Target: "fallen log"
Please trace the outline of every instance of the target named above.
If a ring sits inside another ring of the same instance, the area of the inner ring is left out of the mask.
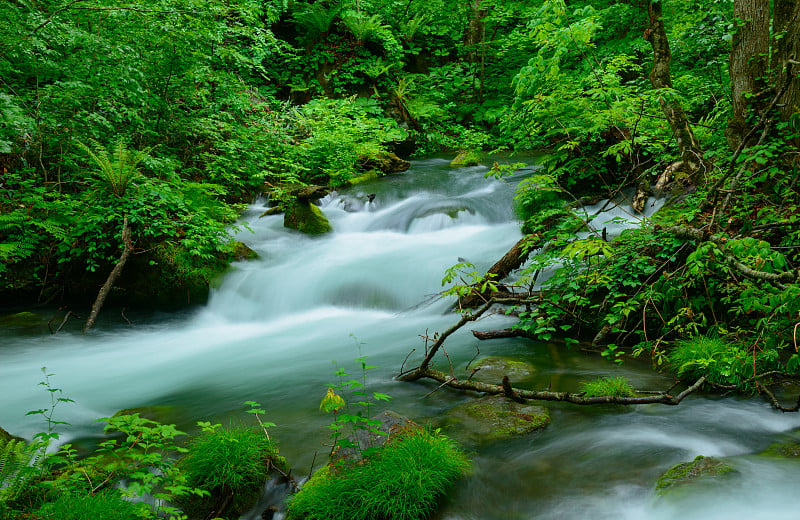
[[[512,395],[515,400],[519,399],[523,401],[551,401],[566,402],[579,405],[595,405],[610,404],[629,405],[652,404],[678,405],[686,397],[700,388],[707,381],[704,375],[680,393],[674,396],[667,392],[663,392],[645,396],[635,397],[607,396],[599,396],[585,397],[583,393],[558,392],[530,390],[515,388],[505,382],[499,385],[472,380],[461,380],[438,370],[427,368],[417,373],[418,378],[427,378],[440,382],[443,386],[466,391],[474,391],[494,395]]]
[[[501,339],[505,338],[526,337],[527,335],[524,331],[517,329],[510,329],[481,331],[473,330],[471,331],[474,337],[480,340]]]

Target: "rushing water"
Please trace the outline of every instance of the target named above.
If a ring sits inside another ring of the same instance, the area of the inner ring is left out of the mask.
[[[450,169],[444,160],[417,161],[407,174],[392,176],[325,199],[322,207],[336,230],[330,235],[312,238],[282,228],[282,216],[258,217],[264,207],[255,204],[242,218],[250,227],[239,236],[261,255],[259,260],[240,264],[227,275],[204,308],[177,314],[134,319],[134,326],[108,319],[87,337],[70,330],[55,336],[5,335],[0,340],[0,426],[27,437],[44,428],[40,417],[23,414],[48,405],[39,368],[47,365],[53,384],[76,403],[59,405],[55,419],[69,421],[64,438],[96,437],[101,427],[92,421],[124,408],[151,405],[172,406],[171,420],[188,430],[196,420],[240,420],[243,400],[259,401],[277,425],[273,431],[296,474],[303,476],[324,457],[330,419],[317,410],[320,401],[340,365],[360,377],[355,359],[365,354],[376,368],[367,373],[369,389],[393,395],[392,409],[432,425],[450,408],[472,397],[436,388],[432,383],[400,383],[393,380],[409,352],[425,348],[420,336],[444,330],[456,320],[447,302],[436,298],[445,268],[465,259],[483,271],[519,239],[519,227],[510,210],[512,187],[483,177],[485,167]],[[765,459],[753,455],[800,426],[800,416],[778,414],[761,402],[691,396],[678,407],[594,408],[550,403],[553,423],[540,433],[483,445],[467,444],[475,469],[449,497],[440,519],[633,519],[798,518],[792,494],[800,472],[798,463]],[[462,367],[477,354],[515,356],[538,367],[531,386],[576,391],[580,382],[600,376],[624,375],[640,389],[665,389],[671,380],[631,361],[618,368],[593,355],[514,338],[478,343],[466,329],[508,327],[509,319],[497,314],[453,335],[445,345],[454,366]],[[701,454],[728,457],[742,475],[724,486],[674,500],[655,498],[655,479],[671,466]],[[613,217],[636,220],[619,207],[596,218],[593,226],[614,235],[627,224],[608,221]]]

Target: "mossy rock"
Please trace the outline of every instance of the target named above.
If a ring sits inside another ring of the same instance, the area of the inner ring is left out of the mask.
[[[112,417],[121,417],[119,416],[138,414],[142,418],[157,422],[163,424],[172,424],[182,422],[182,418],[177,407],[168,405],[151,405],[132,408],[122,409],[116,412]]]
[[[490,356],[480,360],[471,368],[478,369],[475,373],[472,378],[479,381],[500,384],[504,376],[508,376],[510,381],[519,381],[529,378],[535,374],[536,368],[531,364],[510,358],[495,356]]]
[[[48,319],[41,315],[31,312],[21,312],[13,314],[7,315],[0,318],[0,327],[18,328],[22,328],[26,329],[42,327],[47,325]]]
[[[460,151],[454,159],[450,162],[450,166],[455,167],[459,167],[476,166],[480,165],[483,158],[481,153],[476,151],[470,150],[465,151]]]
[[[356,177],[354,177],[348,180],[348,183],[353,186],[370,181],[374,180],[379,178],[379,173],[375,170],[371,170]]]
[[[232,241],[228,248],[233,260],[239,261],[254,260],[259,257],[258,253],[242,242],[238,241]]]
[[[345,458],[351,461],[359,461],[362,457],[362,450],[369,448],[376,448],[385,444],[386,442],[394,439],[406,432],[416,430],[421,428],[421,426],[408,418],[390,410],[387,410],[377,415],[372,417],[371,420],[381,422],[374,427],[375,429],[385,433],[379,434],[363,429],[359,429],[352,433],[347,435],[347,439],[355,446],[359,446],[362,449],[354,448],[342,448],[337,451],[336,456],[337,459]]]
[[[370,156],[361,158],[359,163],[366,169],[373,169],[386,174],[403,172],[409,169],[410,165],[410,161],[401,158],[391,152],[379,152]]]
[[[0,446],[4,444],[10,440],[25,441],[22,437],[15,436],[11,434],[1,427],[0,428]]]
[[[550,423],[551,419],[547,409],[537,405],[517,403],[503,396],[487,396],[458,406],[449,411],[443,419],[443,427],[456,438],[465,441],[480,443],[493,441],[531,433],[542,429]]]
[[[796,458],[800,457],[800,442],[796,441],[788,441],[786,442],[780,442],[774,443],[767,448],[767,449],[760,453],[760,455],[768,457],[791,458]]]
[[[284,226],[288,228],[297,230],[310,235],[318,235],[327,233],[333,230],[328,220],[319,208],[309,202],[298,202],[284,214]]]
[[[656,485],[658,495],[672,494],[676,489],[684,488],[689,485],[693,486],[700,483],[707,485],[713,485],[722,478],[729,478],[740,473],[728,463],[719,458],[701,456],[696,457],[693,461],[681,463],[674,466],[659,478]]]

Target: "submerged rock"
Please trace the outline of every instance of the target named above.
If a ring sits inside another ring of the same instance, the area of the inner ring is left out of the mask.
[[[551,420],[548,410],[541,406],[530,404],[520,404],[501,396],[487,396],[458,406],[449,411],[443,421],[444,428],[456,438],[474,442],[487,442],[522,435],[540,430],[547,426]]]
[[[657,494],[662,495],[673,493],[676,489],[701,483],[706,485],[715,483],[722,478],[727,478],[738,474],[738,471],[725,461],[712,457],[701,456],[696,457],[693,461],[681,463],[674,466],[659,478],[656,485]]]
[[[794,441],[777,442],[772,444],[760,454],[761,456],[787,458],[796,458],[800,457],[800,442]]]
[[[500,384],[504,376],[508,376],[511,381],[518,381],[526,379],[535,374],[536,368],[531,364],[510,358],[496,356],[492,356],[481,359],[474,365],[473,369],[478,369],[471,378],[488,383]]]
[[[332,231],[332,227],[328,220],[319,208],[310,202],[299,201],[284,214],[284,226],[288,228],[295,229],[304,233],[312,235],[317,235],[326,233]]]

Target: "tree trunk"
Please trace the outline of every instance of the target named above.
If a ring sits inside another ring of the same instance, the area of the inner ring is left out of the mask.
[[[773,84],[777,86],[783,85],[786,80],[787,70],[787,64],[794,64],[790,69],[796,75],[800,67],[796,62],[800,62],[800,0],[774,0],[772,56],[771,69],[775,76]],[[782,120],[786,122],[794,112],[800,111],[800,81],[795,77],[783,97],[779,106]]]
[[[659,102],[669,124],[678,146],[681,157],[680,168],[671,168],[672,171],[682,170],[695,185],[696,177],[705,170],[706,164],[702,157],[702,149],[693,132],[681,104],[670,94],[660,95]],[[649,76],[653,89],[672,89],[671,74],[671,53],[662,17],[663,10],[661,1],[653,1],[648,5],[649,26],[644,36],[651,44],[653,51],[653,68]],[[660,185],[667,183],[659,181]]]
[[[750,106],[758,107],[763,104],[751,96],[766,89],[767,62],[769,53],[769,0],[734,0],[734,18],[743,22],[734,35],[729,65],[732,103],[731,114],[725,134],[729,147],[734,151],[750,129],[747,119]]]
[[[89,316],[84,326],[83,331],[84,335],[93,327],[98,314],[102,307],[106,298],[114,283],[120,275],[125,264],[128,258],[133,251],[133,247],[130,236],[130,230],[127,216],[125,216],[123,221],[122,238],[124,246],[122,254],[103,285],[100,290],[94,303]]]

